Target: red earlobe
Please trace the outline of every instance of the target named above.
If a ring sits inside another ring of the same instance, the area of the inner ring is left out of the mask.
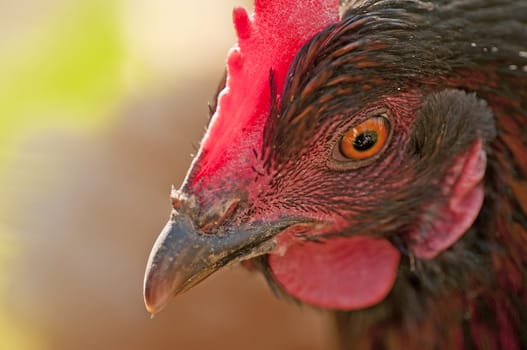
[[[444,185],[444,194],[447,198],[446,202],[430,207],[429,210],[433,210],[434,214],[431,220],[421,224],[411,235],[410,249],[417,258],[432,259],[458,241],[475,221],[483,204],[484,196],[483,178],[485,174],[486,164],[486,154],[482,146],[482,142],[478,139],[466,153],[457,159],[447,174]]]

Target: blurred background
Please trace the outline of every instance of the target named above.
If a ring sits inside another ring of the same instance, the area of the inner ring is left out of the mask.
[[[170,184],[179,185],[191,160],[191,154],[201,138],[207,118],[207,105],[223,72],[226,53],[235,41],[231,23],[231,10],[234,5],[253,6],[248,0],[203,0],[196,2],[173,0],[0,0],[0,349],[28,350],[71,349],[329,349],[332,336],[326,315],[278,300],[273,296],[260,275],[236,267],[222,271],[193,290],[178,298],[164,311],[153,319],[145,311],[142,298],[142,281],[146,260],[154,240],[168,217]]]

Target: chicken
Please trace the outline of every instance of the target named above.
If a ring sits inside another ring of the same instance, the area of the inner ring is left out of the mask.
[[[349,1],[339,6],[336,1],[256,0],[254,16],[237,7],[233,17],[239,40],[227,58],[227,74],[214,105],[208,129],[181,189],[171,191],[173,210],[149,257],[143,293],[148,312],[158,313],[173,296],[189,289],[222,267],[239,261],[263,272],[273,291],[299,302],[334,312],[341,349],[527,349],[527,2],[506,0],[421,1],[417,0]]]

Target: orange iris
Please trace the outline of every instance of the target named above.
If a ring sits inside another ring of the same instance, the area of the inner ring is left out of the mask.
[[[343,156],[350,159],[357,160],[361,160],[369,158],[377,154],[384,146],[388,137],[389,129],[387,120],[383,117],[378,116],[371,118],[352,128],[345,133],[340,142],[340,150]]]

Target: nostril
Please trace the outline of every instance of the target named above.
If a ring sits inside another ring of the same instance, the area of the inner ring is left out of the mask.
[[[222,223],[228,220],[233,216],[237,209],[241,200],[237,199],[233,201],[232,201],[227,208],[224,213],[221,219],[221,223]]]
[[[206,234],[215,234],[221,231],[221,226],[231,218],[234,214],[238,208],[240,201],[239,199],[232,199],[234,200],[227,201],[209,211],[206,215],[204,215],[200,225],[200,231]]]
[[[173,209],[178,213],[184,212],[188,215],[193,218],[196,216],[198,209],[197,201],[195,196],[186,194],[172,186],[170,194],[170,198],[172,205]]]
[[[172,188],[171,195],[170,197],[173,209],[177,210],[177,209],[181,208],[182,204],[183,204],[183,200],[178,191],[173,187]]]

